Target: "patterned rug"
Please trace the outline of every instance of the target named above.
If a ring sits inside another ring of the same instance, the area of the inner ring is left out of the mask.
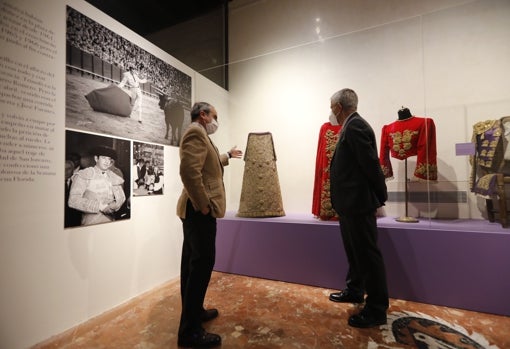
[[[361,309],[361,305],[335,303],[328,300],[329,293],[338,291],[314,287],[222,273],[214,272],[206,297],[206,307],[219,308],[219,317],[205,324],[206,330],[222,335],[222,349],[270,349],[274,348],[305,349],[311,348],[326,349],[346,348],[375,349],[417,348],[422,349],[510,349],[510,317],[468,311],[400,300],[391,298],[387,324],[376,328],[366,329],[353,328],[347,325],[347,318]],[[35,346],[34,348],[113,348],[140,349],[177,348],[177,332],[180,314],[180,301],[179,280],[176,279],[150,291],[108,312]]]

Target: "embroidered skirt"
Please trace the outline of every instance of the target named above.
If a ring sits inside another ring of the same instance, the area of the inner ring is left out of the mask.
[[[240,217],[272,217],[285,216],[276,164],[276,158],[272,136],[268,131],[264,133],[249,133],[244,158],[245,164],[242,187],[239,209],[237,215]]]

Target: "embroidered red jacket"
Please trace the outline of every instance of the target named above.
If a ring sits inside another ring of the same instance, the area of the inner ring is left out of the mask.
[[[393,178],[393,171],[389,156],[402,160],[412,156],[417,156],[416,168],[414,172],[414,176],[420,179],[427,180],[437,180],[437,162],[436,139],[435,124],[431,118],[413,116],[407,119],[398,120],[388,125],[383,126],[381,138],[381,143],[379,160],[384,174],[386,178]]]
[[[323,220],[337,220],[338,216],[332,207],[330,195],[330,176],[329,169],[331,161],[338,139],[338,135],[341,129],[342,125],[334,126],[329,122],[325,122],[320,128],[317,151],[315,173],[315,177],[313,195],[312,211],[313,215]]]

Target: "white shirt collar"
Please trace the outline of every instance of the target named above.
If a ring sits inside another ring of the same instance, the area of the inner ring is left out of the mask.
[[[344,127],[349,119],[350,119],[352,115],[356,113],[356,111],[354,111],[350,114],[349,114],[342,124],[342,127]]]

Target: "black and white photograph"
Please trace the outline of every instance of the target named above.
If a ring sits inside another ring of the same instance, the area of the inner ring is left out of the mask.
[[[130,152],[131,141],[66,130],[65,186],[65,204],[64,227],[66,228],[107,223],[130,218],[130,161],[131,157]]]
[[[138,142],[133,142],[133,169],[132,173],[133,185],[133,196],[162,195],[164,191],[164,147],[157,145]]]
[[[166,145],[179,146],[182,131],[191,122],[190,118],[192,78],[178,69],[149,53],[125,38],[117,34],[76,10],[67,5],[66,46],[66,127],[96,133],[113,135],[129,139]]]

